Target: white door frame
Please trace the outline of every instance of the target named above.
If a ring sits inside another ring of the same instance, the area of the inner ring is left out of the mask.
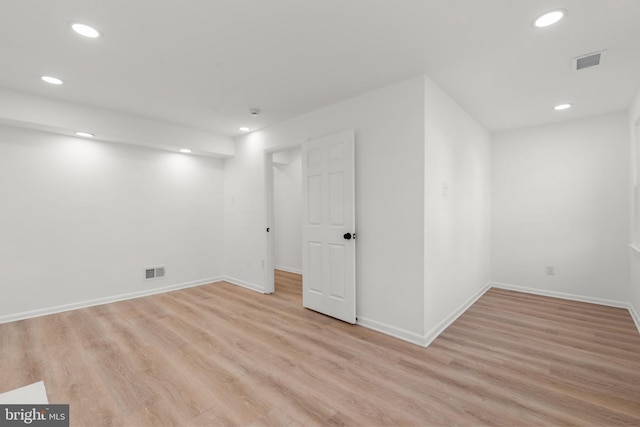
[[[631,157],[632,161],[631,170],[631,195],[630,200],[632,201],[631,218],[630,217],[631,230],[630,247],[640,253],[640,221],[638,209],[638,187],[640,183],[640,116],[637,120],[633,126],[633,137],[631,147]]]
[[[265,199],[265,222],[264,231],[266,232],[265,263],[265,281],[264,294],[270,294],[275,291],[274,274],[275,267],[274,262],[274,248],[273,227],[275,214],[274,211],[274,184],[273,161],[273,154],[291,149],[300,146],[309,139],[305,138],[294,143],[264,149],[263,161],[264,165]]]

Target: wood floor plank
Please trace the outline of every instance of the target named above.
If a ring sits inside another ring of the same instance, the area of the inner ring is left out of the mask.
[[[236,425],[505,425],[640,425],[640,336],[626,310],[497,289],[490,290],[426,349],[304,309],[301,305],[301,277],[294,273],[275,271],[276,293],[265,296],[224,282],[33,319],[0,325],[0,392],[44,379],[50,402],[71,404],[71,425],[187,426]]]

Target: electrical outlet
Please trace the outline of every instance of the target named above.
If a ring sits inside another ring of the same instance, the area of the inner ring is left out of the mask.
[[[546,274],[550,276],[556,275],[555,274],[555,266],[546,266]]]
[[[265,262],[266,261],[262,260],[261,265],[262,265],[262,269],[266,268],[265,267]]]

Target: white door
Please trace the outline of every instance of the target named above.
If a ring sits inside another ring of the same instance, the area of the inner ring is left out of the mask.
[[[303,184],[302,195],[303,217],[303,306],[330,316],[352,323],[356,322],[355,253],[354,131],[348,131],[333,135],[308,141],[302,144],[302,177]]]

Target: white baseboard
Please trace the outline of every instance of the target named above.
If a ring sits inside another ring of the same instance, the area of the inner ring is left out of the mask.
[[[228,276],[224,276],[219,280],[222,280],[232,284],[257,292],[261,293],[265,293],[264,287],[259,285]]]
[[[496,282],[492,282],[491,287],[539,295],[581,302],[591,303],[596,304],[620,308],[628,308],[630,307],[629,303],[612,300],[584,296],[560,292],[527,287]]]
[[[394,337],[420,346],[424,346],[424,337],[419,334],[374,320],[365,318],[358,316],[356,324]]]
[[[208,278],[194,281],[177,284],[130,293],[106,297],[40,309],[8,315],[0,316],[0,324],[53,314],[84,308],[148,296],[191,287],[199,286],[224,280],[221,275],[216,277]]]
[[[638,313],[635,309],[635,307],[631,304],[629,304],[629,308],[628,306],[629,311],[639,333],[640,333],[640,317]]]
[[[560,292],[544,290],[502,283],[492,282],[491,287],[527,293],[544,296],[559,298],[573,301],[590,303],[595,304],[619,308],[623,308],[628,310],[632,318],[639,333],[640,333],[640,317],[634,307],[631,303],[605,299],[584,296]]]
[[[357,324],[368,328],[420,346],[427,347],[449,326],[472,305],[491,287],[491,283],[487,283],[469,298],[459,307],[440,322],[424,336],[410,331],[370,319],[365,318],[358,316],[357,320]]]
[[[275,265],[274,269],[292,273],[302,275],[303,271],[298,269],[282,266]]]
[[[490,281],[484,285],[455,310],[428,332],[425,336],[423,345],[427,347],[441,334],[459,317],[481,297],[488,291],[491,286]]]

